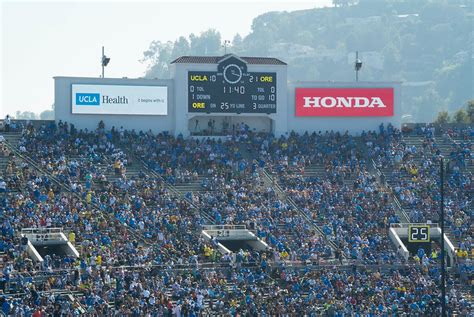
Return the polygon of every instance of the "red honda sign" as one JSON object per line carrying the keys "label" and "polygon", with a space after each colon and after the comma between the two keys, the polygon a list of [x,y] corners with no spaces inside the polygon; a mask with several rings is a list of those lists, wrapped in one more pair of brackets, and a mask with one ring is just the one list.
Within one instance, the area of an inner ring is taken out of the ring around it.
{"label": "red honda sign", "polygon": [[394,112],[394,95],[393,88],[295,88],[296,104],[296,116],[393,116]]}

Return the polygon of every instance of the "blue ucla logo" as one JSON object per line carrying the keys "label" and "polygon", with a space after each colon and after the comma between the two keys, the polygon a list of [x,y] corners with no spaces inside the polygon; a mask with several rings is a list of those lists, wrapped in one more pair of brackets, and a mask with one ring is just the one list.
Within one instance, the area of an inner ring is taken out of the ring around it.
{"label": "blue ucla logo", "polygon": [[100,105],[100,94],[98,93],[76,93],[76,105],[98,106]]}

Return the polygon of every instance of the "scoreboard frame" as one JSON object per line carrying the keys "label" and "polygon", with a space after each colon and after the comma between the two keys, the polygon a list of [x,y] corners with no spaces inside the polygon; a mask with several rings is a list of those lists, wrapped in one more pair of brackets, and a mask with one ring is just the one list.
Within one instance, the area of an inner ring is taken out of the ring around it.
{"label": "scoreboard frame", "polygon": [[246,114],[273,114],[277,112],[277,100],[278,96],[277,77],[277,73],[273,71],[264,71],[248,72],[246,63],[239,59],[235,58],[229,58],[221,62],[217,67],[217,71],[187,70],[188,113],[197,113]]}
{"label": "scoreboard frame", "polygon": [[[413,243],[427,243],[431,242],[430,231],[430,225],[426,224],[410,224],[408,227],[408,242]],[[422,239],[414,238],[414,235],[422,235],[425,237]],[[416,232],[412,232],[415,231],[416,229]]]}

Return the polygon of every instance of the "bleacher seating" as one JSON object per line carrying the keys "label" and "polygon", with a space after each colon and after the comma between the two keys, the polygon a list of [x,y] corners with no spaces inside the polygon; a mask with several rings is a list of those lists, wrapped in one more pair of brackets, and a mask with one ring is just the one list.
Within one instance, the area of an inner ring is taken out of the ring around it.
{"label": "bleacher seating", "polygon": [[[7,182],[7,190],[2,197],[2,240],[4,312],[21,316],[40,310],[46,313],[82,311],[98,315],[195,314],[304,315],[333,314],[394,314],[435,315],[439,313],[438,259],[428,256],[418,263],[401,259],[387,237],[389,223],[401,221],[401,214],[394,204],[397,199],[412,221],[438,220],[432,210],[436,200],[435,189],[427,185],[436,183],[434,162],[440,153],[451,157],[453,169],[447,180],[450,190],[447,202],[448,232],[460,250],[472,252],[472,221],[469,216],[472,199],[471,145],[462,145],[454,138],[435,138],[427,132],[420,135],[403,135],[391,127],[356,137],[332,132],[276,137],[242,130],[222,141],[175,138],[169,135],[119,130],[78,131],[63,123],[51,124],[36,128],[31,125],[5,135],[5,154],[0,159],[3,177]],[[75,234],[75,243],[81,255],[79,259],[50,255],[44,263],[32,263],[20,247],[18,233],[22,227],[58,227]],[[271,247],[266,251],[242,250],[232,255],[219,253],[215,240],[205,240],[200,233],[201,224],[244,224]],[[451,313],[470,313],[472,302],[462,284],[472,280],[472,267],[461,252],[458,273],[449,275]],[[372,159],[382,178],[372,168]],[[61,295],[52,300],[50,294]]]}

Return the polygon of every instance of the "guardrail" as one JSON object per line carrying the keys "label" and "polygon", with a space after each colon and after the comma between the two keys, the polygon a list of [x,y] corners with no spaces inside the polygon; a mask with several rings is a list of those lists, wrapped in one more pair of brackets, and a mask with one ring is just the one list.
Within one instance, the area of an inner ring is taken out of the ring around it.
{"label": "guardrail", "polygon": [[189,200],[186,196],[182,196],[180,192],[176,188],[176,187],[171,184],[164,179],[161,175],[151,168],[148,165],[142,158],[136,156],[133,150],[130,146],[123,146],[126,148],[129,155],[132,156],[135,161],[139,161],[146,170],[149,173],[160,180],[166,187],[170,192],[178,198],[184,199],[189,205],[199,212],[199,215],[206,219],[209,223],[214,224],[215,222],[213,218],[206,212],[198,208],[190,198]]}
{"label": "guardrail", "polygon": [[[291,197],[286,196],[285,194],[286,201],[290,203],[290,204],[307,223],[311,225],[318,233],[321,237],[323,237],[333,250],[336,250],[337,248],[336,244],[327,237],[319,226],[313,222],[313,220],[303,211],[298,207]],[[263,168],[264,175],[269,178],[269,179],[276,188],[284,194],[286,193],[281,189],[281,188],[278,183],[273,181],[273,177],[267,172],[265,168]]]}
{"label": "guardrail", "polygon": [[[45,170],[40,166],[31,158],[29,156],[22,153],[10,143],[6,139],[4,142],[11,151],[18,157],[26,162],[34,168],[42,173],[46,175],[55,183],[61,188],[66,191],[70,193],[80,200],[84,202],[84,198],[77,193],[72,191],[70,187],[66,185],[62,182],[55,176],[51,173]],[[147,245],[146,239],[142,235],[132,230],[128,227],[125,228],[130,234],[133,237],[138,240],[140,240]],[[100,208],[100,206],[96,203],[92,202],[91,205],[95,207],[99,212],[100,210],[101,215],[107,215]]]}
{"label": "guardrail", "polygon": [[432,228],[438,228],[440,227],[438,223],[391,223],[390,226],[392,228],[407,228],[412,225],[428,225]]}
{"label": "guardrail", "polygon": [[21,229],[21,234],[54,234],[61,233],[63,232],[63,228],[61,227],[57,228],[25,228]]}
{"label": "guardrail", "polygon": [[203,225],[203,230],[241,230],[246,229],[246,225]]}
{"label": "guardrail", "polygon": [[274,182],[273,179],[273,175],[272,177],[264,167],[263,169],[262,169],[265,176],[270,180],[271,180],[274,187],[283,194],[285,195],[285,193],[284,191],[278,183],[279,182]]}
{"label": "guardrail", "polygon": [[377,166],[374,160],[372,158],[370,159],[371,163],[371,164],[378,176],[381,184],[390,191],[392,200],[394,202],[395,206],[401,214],[405,219],[405,221],[410,221],[410,218],[402,206],[399,200],[395,194],[394,195],[393,191],[387,181],[387,179],[385,175]]}
{"label": "guardrail", "polygon": [[[408,262],[371,264],[362,262],[364,261],[346,259],[342,264],[337,259],[325,259],[323,258],[316,261],[287,261],[283,260],[277,261],[267,260],[267,266],[272,267],[299,268],[304,269],[308,268],[312,269],[351,268],[356,267],[377,269],[394,267],[403,268],[418,267],[419,264]],[[194,270],[198,267],[205,270],[228,269],[235,268],[235,263],[229,262],[198,262],[196,263],[181,264],[175,263],[173,265],[157,264],[127,265],[119,266],[102,266],[110,271],[122,271],[147,270],[158,269],[162,271],[185,271]],[[40,271],[30,272],[31,275],[26,275],[27,277],[38,278],[42,278],[52,276],[59,276],[77,271],[77,268],[66,268],[62,269],[54,269],[46,271]],[[244,262],[240,263],[242,267],[251,268],[260,268],[260,263],[255,261],[250,262]],[[23,279],[25,276],[24,271],[22,273]]]}
{"label": "guardrail", "polygon": [[63,233],[62,228],[25,228],[21,230],[21,235],[27,237],[29,241],[34,242],[43,242],[53,240],[60,240],[64,237]]}

